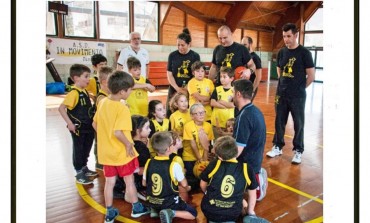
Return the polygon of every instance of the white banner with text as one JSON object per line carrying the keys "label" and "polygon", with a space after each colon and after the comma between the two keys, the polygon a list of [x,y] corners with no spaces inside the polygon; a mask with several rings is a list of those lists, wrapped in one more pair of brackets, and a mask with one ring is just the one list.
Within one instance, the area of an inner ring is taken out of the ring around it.
{"label": "white banner with text", "polygon": [[73,40],[54,38],[46,38],[46,53],[47,58],[56,58],[53,62],[55,64],[73,64],[78,63],[80,64],[91,65],[91,56],[95,54],[101,54],[106,56],[106,43],[102,42],[87,41]]}

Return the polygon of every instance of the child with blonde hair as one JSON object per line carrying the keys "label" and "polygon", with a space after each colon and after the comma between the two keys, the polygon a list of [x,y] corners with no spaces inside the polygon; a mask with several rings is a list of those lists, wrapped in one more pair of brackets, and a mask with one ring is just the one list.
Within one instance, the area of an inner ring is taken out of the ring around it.
{"label": "child with blonde hair", "polygon": [[[175,132],[178,133],[181,138],[183,137],[183,133],[184,125],[188,122],[192,120],[192,119],[189,112],[188,103],[188,99],[186,94],[178,92],[171,98],[170,103],[170,108],[172,113],[170,117],[169,116],[170,124],[170,129]],[[183,150],[181,149],[180,148],[178,152],[181,157],[181,155]],[[190,142],[183,142],[183,146],[187,145]]]}
{"label": "child with blonde hair", "polygon": [[[210,123],[206,122],[205,117],[206,113],[205,109],[203,105],[199,103],[194,103],[190,108],[190,113],[192,117],[192,121],[185,124],[184,128],[183,139],[187,144],[184,143],[184,148],[182,156],[184,161],[186,172],[187,179],[192,182],[199,182],[193,173],[193,169],[196,162],[208,161],[208,156],[210,145],[210,141],[214,139],[213,129]],[[200,185],[191,185],[192,187]]]}

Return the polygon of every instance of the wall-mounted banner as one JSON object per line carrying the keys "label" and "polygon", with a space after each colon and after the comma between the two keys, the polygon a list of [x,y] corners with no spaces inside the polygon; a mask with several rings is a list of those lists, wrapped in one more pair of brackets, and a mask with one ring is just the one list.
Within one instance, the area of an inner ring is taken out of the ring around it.
{"label": "wall-mounted banner", "polygon": [[85,41],[75,40],[71,40],[55,38],[46,38],[46,58],[56,58],[53,62],[55,64],[73,64],[78,63],[80,64],[91,65],[91,56],[95,54],[101,54],[106,56],[106,43],[102,42]]}

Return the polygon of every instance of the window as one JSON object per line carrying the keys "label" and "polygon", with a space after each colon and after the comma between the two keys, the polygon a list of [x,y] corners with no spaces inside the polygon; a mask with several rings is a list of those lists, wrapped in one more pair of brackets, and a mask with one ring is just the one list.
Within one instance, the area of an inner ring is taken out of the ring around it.
{"label": "window", "polygon": [[323,53],[323,9],[319,8],[305,24],[304,45],[306,47],[311,51],[312,55],[315,65],[316,73],[315,78],[315,82],[323,82],[323,78],[324,74],[323,69],[324,68]]}
{"label": "window", "polygon": [[[63,1],[62,3],[68,6],[68,15],[64,15],[48,12],[48,0],[46,6],[46,34],[52,36],[56,36],[60,38],[88,38],[97,41],[103,40],[112,41],[128,41],[130,32],[135,31],[141,33],[142,41],[159,42],[159,2],[135,1]],[[57,19],[61,19],[63,27],[58,27],[61,23],[57,23]],[[59,33],[58,30],[64,30]]]}
{"label": "window", "polygon": [[52,35],[56,36],[57,35],[56,26],[56,18],[55,13],[51,12],[48,11],[48,2],[46,2],[46,35]]}
{"label": "window", "polygon": [[321,33],[312,33],[310,34],[305,34],[304,44],[305,46],[309,46],[322,47],[323,45],[323,34]]}
{"label": "window", "polygon": [[309,20],[305,25],[305,31],[321,30],[322,32],[323,28],[323,8],[319,8],[315,13]]}
{"label": "window", "polygon": [[142,40],[147,41],[158,41],[158,3],[148,2],[141,2],[135,1],[134,4],[134,31],[141,33],[142,39]]}
{"label": "window", "polygon": [[99,20],[100,34],[100,38],[105,39],[124,40],[128,40],[130,31],[129,12],[129,1],[111,2],[105,2],[101,1],[99,4]]}
{"label": "window", "polygon": [[68,15],[64,16],[64,26],[65,36],[70,37],[95,37],[95,31],[94,8],[94,2],[90,1],[67,1],[63,3],[68,5]]}

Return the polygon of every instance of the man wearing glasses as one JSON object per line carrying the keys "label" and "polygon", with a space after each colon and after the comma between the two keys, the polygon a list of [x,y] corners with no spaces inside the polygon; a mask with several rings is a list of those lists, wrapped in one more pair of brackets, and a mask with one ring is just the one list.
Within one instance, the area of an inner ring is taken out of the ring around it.
{"label": "man wearing glasses", "polygon": [[147,79],[149,64],[149,54],[147,50],[143,48],[140,47],[141,43],[141,34],[137,32],[133,32],[129,34],[130,38],[130,45],[124,48],[120,51],[120,53],[119,57],[117,61],[117,70],[122,70],[126,72],[128,72],[127,63],[127,59],[130,57],[136,57],[141,63],[141,76],[142,76]]}

